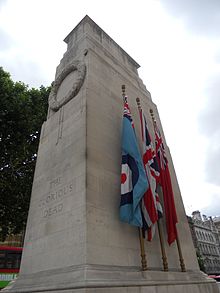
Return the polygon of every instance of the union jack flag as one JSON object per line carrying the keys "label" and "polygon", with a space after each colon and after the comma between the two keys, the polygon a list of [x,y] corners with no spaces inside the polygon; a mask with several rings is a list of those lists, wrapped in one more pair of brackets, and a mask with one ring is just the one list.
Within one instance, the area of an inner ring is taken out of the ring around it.
{"label": "union jack flag", "polygon": [[145,169],[149,183],[149,187],[144,196],[142,200],[142,208],[144,228],[147,232],[148,236],[148,240],[151,241],[154,235],[155,231],[155,225],[158,219],[162,216],[163,212],[162,208],[157,191],[157,187],[159,182],[160,177],[159,168],[156,157],[154,149],[148,129],[146,119],[140,106],[139,107],[139,111],[141,126],[142,139],[143,147],[143,161]]}

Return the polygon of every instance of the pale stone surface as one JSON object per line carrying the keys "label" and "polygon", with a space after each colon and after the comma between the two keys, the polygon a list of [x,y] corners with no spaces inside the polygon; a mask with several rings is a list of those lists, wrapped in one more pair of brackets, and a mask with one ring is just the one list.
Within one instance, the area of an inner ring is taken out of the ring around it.
{"label": "pale stone surface", "polygon": [[[123,293],[134,292],[163,293],[167,292],[176,293],[218,292],[216,284],[199,271],[198,265],[184,209],[169,150],[167,148],[179,221],[178,226],[179,236],[187,270],[186,274],[180,271],[179,258],[175,244],[166,247],[170,272],[162,272],[162,263],[158,235],[156,234],[152,243],[145,243],[149,272],[140,272],[140,249],[137,229],[119,221],[120,183],[121,148],[121,130],[123,106],[121,95],[121,85],[125,84],[138,138],[140,142],[139,118],[135,98],[140,97],[152,133],[153,128],[148,109],[153,108],[159,126],[161,127],[159,115],[150,95],[137,73],[138,64],[89,18],[85,17],[81,22],[65,39],[68,45],[67,51],[57,68],[56,79],[71,62],[80,62],[86,65],[86,74],[84,82],[75,97],[58,109],[50,107],[47,121],[43,124],[34,180],[20,276],[9,292],[91,292]],[[71,89],[71,84],[76,78],[77,72],[68,74],[61,84],[56,97],[57,101],[65,100],[65,96]],[[165,232],[164,219],[162,224]]]}

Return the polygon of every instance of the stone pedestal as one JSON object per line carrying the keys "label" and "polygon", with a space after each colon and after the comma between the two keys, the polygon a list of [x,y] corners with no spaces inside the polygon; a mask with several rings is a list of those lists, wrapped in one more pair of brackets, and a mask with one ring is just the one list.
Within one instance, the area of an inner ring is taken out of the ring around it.
{"label": "stone pedestal", "polygon": [[[65,39],[68,47],[56,72],[56,77],[49,101],[48,118],[42,128],[26,233],[21,269],[18,280],[7,290],[11,292],[54,292],[58,293],[83,292],[147,292],[158,293],[171,292],[180,293],[218,292],[215,282],[204,275],[199,270],[194,248],[171,158],[167,149],[179,222],[177,226],[187,272],[181,272],[176,244],[165,247],[168,256],[169,272],[162,272],[162,262],[158,234],[151,243],[145,243],[149,271],[142,272],[140,266],[140,249],[137,229],[119,221],[121,146],[121,134],[123,103],[121,96],[121,85],[125,83],[138,138],[140,139],[140,133],[136,97],[140,98],[152,132],[152,123],[148,109],[153,108],[159,126],[161,126],[157,109],[137,72],[139,65],[100,28],[87,15]],[[163,219],[164,235],[166,230]]]}

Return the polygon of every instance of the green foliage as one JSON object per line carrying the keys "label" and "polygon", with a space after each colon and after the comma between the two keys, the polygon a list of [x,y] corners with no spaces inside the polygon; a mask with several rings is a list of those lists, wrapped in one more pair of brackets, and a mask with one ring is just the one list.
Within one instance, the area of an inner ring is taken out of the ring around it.
{"label": "green foliage", "polygon": [[20,82],[13,82],[10,77],[10,74],[6,72],[0,66],[0,195],[0,239],[4,240],[9,233],[16,234],[23,230],[26,224],[32,185],[34,170],[35,166],[41,126],[46,117],[50,87],[45,87],[41,86],[40,89],[29,89],[28,86]]}
{"label": "green foliage", "polygon": [[197,258],[199,265],[201,271],[205,272],[205,268],[204,261],[199,252],[199,251],[196,252]]}

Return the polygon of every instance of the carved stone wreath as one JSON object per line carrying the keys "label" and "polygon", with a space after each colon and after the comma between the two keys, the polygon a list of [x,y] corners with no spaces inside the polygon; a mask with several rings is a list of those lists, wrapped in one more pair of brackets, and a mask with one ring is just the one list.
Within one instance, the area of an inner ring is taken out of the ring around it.
{"label": "carved stone wreath", "polygon": [[[83,62],[78,60],[71,63],[64,69],[56,79],[51,90],[49,98],[49,107],[54,111],[58,111],[60,107],[61,107],[71,100],[71,99],[77,95],[79,91],[83,84],[85,78],[86,72],[86,66]],[[73,71],[77,71],[77,76],[72,84],[71,88],[68,92],[61,100],[57,101],[57,95],[59,88],[66,77]]]}

